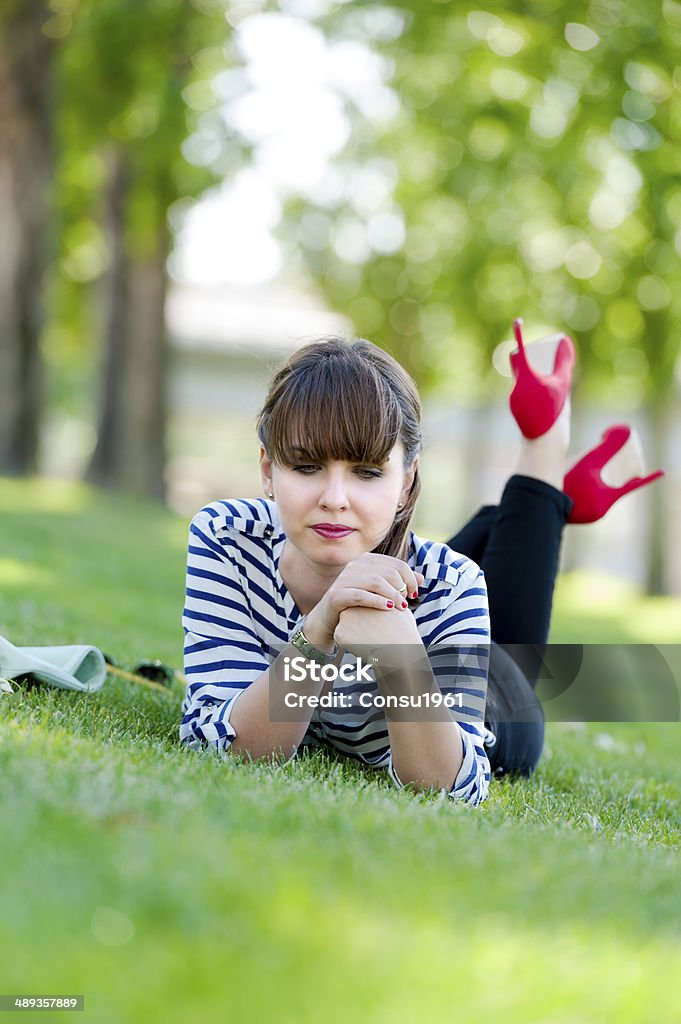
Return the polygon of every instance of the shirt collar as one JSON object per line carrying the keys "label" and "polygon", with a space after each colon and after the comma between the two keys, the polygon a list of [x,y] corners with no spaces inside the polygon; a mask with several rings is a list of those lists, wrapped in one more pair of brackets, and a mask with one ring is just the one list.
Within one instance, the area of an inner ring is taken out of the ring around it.
{"label": "shirt collar", "polygon": [[276,538],[283,534],[277,512],[275,503],[264,499],[254,499],[248,502],[236,502],[230,503],[237,511],[224,514],[219,514],[212,519],[211,524],[215,537],[219,539],[221,535],[235,531],[244,535],[268,540]]}

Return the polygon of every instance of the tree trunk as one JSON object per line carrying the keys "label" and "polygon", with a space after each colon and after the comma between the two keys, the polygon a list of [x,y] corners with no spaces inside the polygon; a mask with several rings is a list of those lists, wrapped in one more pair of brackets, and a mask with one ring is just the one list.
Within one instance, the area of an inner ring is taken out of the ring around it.
{"label": "tree trunk", "polygon": [[0,219],[2,242],[0,249],[0,471],[20,475],[31,473],[37,468],[40,417],[42,409],[42,368],[40,338],[43,322],[43,281],[48,262],[49,209],[47,192],[52,169],[50,98],[52,91],[52,57],[55,44],[40,31],[46,19],[46,5],[40,1],[16,5],[0,18]]}
{"label": "tree trunk", "polygon": [[166,397],[168,349],[164,318],[167,277],[166,268],[167,252],[166,231],[164,226],[155,253],[143,261],[132,263],[129,284],[129,343],[123,425],[125,457],[120,479],[121,486],[127,490],[165,500],[164,474],[166,458],[165,436],[167,415]]}
{"label": "tree trunk", "polygon": [[87,480],[98,485],[117,487],[123,470],[124,454],[123,424],[125,413],[125,387],[128,356],[128,338],[126,320],[128,300],[127,288],[130,271],[125,235],[125,212],[128,187],[128,177],[124,151],[119,147],[109,154],[109,172],[103,210],[104,231],[110,255],[109,267],[101,282],[102,332],[102,351],[100,389],[97,420],[97,441],[86,475]]}
{"label": "tree trunk", "polygon": [[[649,493],[651,513],[647,536],[647,556],[646,593],[650,595],[666,595],[669,591],[669,583],[666,570],[666,554],[669,532],[666,512],[667,506],[667,496],[663,480],[651,487]],[[663,399],[659,399],[651,408],[650,415],[652,442],[649,465],[651,469],[664,468],[666,461],[667,442],[671,425],[671,408],[669,403]]]}
{"label": "tree trunk", "polygon": [[109,269],[103,280],[103,347],[97,441],[86,475],[87,480],[101,486],[165,499],[165,434],[167,413],[166,384],[168,354],[164,318],[167,272],[168,239],[165,223],[159,228],[155,251],[146,257],[132,257],[126,238],[126,211],[129,187],[129,174],[123,149],[119,148],[111,156],[104,220],[110,255]]}

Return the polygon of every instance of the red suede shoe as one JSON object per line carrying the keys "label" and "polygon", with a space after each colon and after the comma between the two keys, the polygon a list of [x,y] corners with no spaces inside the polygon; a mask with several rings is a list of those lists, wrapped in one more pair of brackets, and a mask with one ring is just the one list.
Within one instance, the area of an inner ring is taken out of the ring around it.
{"label": "red suede shoe", "polygon": [[619,498],[664,476],[664,471],[659,470],[644,477],[635,476],[621,486],[609,486],[603,481],[601,473],[605,466],[623,447],[632,435],[630,426],[620,424],[612,427],[605,431],[599,444],[579,460],[565,476],[562,490],[574,501],[574,506],[568,518],[569,523],[581,524],[594,522],[602,518],[611,507]]}
{"label": "red suede shoe", "polygon": [[511,354],[510,363],[516,382],[509,400],[511,411],[523,435],[529,439],[537,438],[548,431],[558,418],[570,393],[575,359],[575,349],[571,338],[565,334],[558,337],[552,374],[544,375],[535,372],[529,364],[522,336],[522,319],[515,319],[513,325],[514,332],[518,345],[518,351]]}

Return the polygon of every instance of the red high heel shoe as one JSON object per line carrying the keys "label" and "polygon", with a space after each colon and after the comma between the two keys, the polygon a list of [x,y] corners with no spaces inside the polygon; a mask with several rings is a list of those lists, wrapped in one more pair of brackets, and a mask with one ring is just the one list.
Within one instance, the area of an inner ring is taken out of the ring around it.
{"label": "red high heel shoe", "polygon": [[510,355],[511,366],[516,382],[509,400],[511,411],[521,431],[526,438],[534,439],[547,432],[560,415],[570,392],[575,358],[575,350],[571,338],[565,334],[560,338],[556,351],[552,374],[544,376],[535,372],[529,364],[522,336],[522,319],[515,319],[512,325],[519,350]]}
{"label": "red high heel shoe", "polygon": [[601,472],[607,463],[620,451],[631,435],[631,428],[625,425],[616,425],[605,431],[599,444],[579,460],[565,476],[562,490],[574,501],[574,506],[568,518],[569,523],[588,523],[600,520],[619,498],[664,476],[664,471],[659,470],[644,477],[635,476],[623,485],[616,487],[609,486],[602,480]]}

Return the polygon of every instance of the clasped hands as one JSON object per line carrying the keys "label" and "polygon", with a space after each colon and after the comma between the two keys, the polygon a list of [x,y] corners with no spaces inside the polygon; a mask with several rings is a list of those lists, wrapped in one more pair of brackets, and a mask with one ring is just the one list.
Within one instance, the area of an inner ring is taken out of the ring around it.
{"label": "clasped hands", "polygon": [[306,618],[306,633],[312,642],[336,643],[341,649],[358,654],[370,647],[398,644],[422,644],[414,618],[406,604],[406,597],[414,597],[425,580],[423,575],[411,569],[406,562],[390,556],[366,552],[344,567],[321,600]]}

